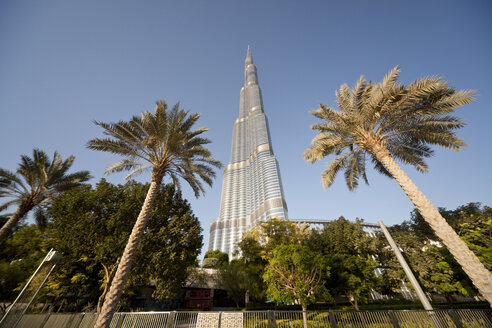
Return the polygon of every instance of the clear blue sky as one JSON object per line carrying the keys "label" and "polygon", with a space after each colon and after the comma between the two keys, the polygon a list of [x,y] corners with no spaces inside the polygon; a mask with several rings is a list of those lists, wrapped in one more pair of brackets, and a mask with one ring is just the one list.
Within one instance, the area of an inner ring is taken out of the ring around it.
{"label": "clear blue sky", "polygon": [[[315,134],[308,127],[317,121],[307,112],[317,107],[318,101],[335,106],[334,92],[343,83],[354,84],[362,73],[369,80],[379,81],[396,64],[402,65],[401,79],[405,84],[426,75],[441,75],[459,89],[477,89],[477,101],[459,110],[457,114],[469,124],[459,132],[469,145],[464,151],[438,150],[430,162],[430,172],[422,175],[409,167],[404,167],[410,176],[435,205],[452,209],[467,202],[478,201],[491,206],[492,117],[492,6],[490,1],[144,1],[11,1],[0,2],[0,167],[15,170],[21,154],[30,154],[35,146],[51,154],[56,150],[64,156],[75,155],[74,170],[89,169],[94,176],[93,183],[104,177],[104,169],[118,159],[111,155],[87,150],[85,145],[89,139],[103,135],[91,120],[108,121],[125,120],[145,110],[153,110],[155,101],[163,99],[172,104],[180,101],[183,107],[202,114],[199,124],[210,127],[208,136],[213,142],[210,146],[214,156],[225,164],[229,161],[233,122],[237,118],[246,50],[250,44],[257,68],[275,153],[279,161],[290,218],[334,219],[343,214],[348,219],[363,218],[369,222],[383,221],[390,225],[408,219],[412,206],[395,181],[369,171],[370,186],[361,185],[356,192],[348,192],[341,175],[330,189],[321,188],[320,176],[327,160],[311,166],[301,156]],[[195,199],[189,189],[184,190],[202,224],[207,246],[210,222],[218,216],[222,176],[220,171],[214,185],[203,198]],[[123,183],[122,175],[107,176],[112,183]],[[148,180],[149,174],[139,177],[143,181]]]}

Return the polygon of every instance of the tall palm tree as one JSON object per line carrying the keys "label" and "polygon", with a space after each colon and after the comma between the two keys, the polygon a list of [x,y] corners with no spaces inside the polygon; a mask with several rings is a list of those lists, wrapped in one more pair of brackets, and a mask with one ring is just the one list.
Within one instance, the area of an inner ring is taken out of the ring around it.
{"label": "tall palm tree", "polygon": [[147,169],[151,169],[151,183],[140,213],[137,219],[119,264],[114,278],[95,326],[108,328],[130,271],[132,261],[145,228],[148,217],[152,209],[154,198],[164,177],[168,176],[176,186],[180,187],[180,178],[184,179],[192,188],[196,197],[204,193],[202,181],[211,186],[215,173],[213,167],[221,168],[221,163],[213,159],[210,152],[204,145],[209,144],[209,140],[199,136],[209,129],[202,127],[192,131],[192,126],[200,117],[199,113],[192,114],[179,108],[179,102],[170,111],[164,101],[160,101],[156,104],[155,113],[145,112],[139,116],[135,116],[129,121],[120,121],[116,123],[110,123],[94,122],[104,129],[104,134],[110,138],[97,138],[89,141],[87,148],[121,155],[125,158],[106,169],[107,173],[118,172],[126,170],[130,171],[128,178]]}
{"label": "tall palm tree", "polygon": [[66,174],[74,160],[74,156],[69,156],[64,162],[56,151],[51,161],[46,153],[38,149],[34,149],[32,158],[25,155],[21,156],[21,162],[16,172],[12,172],[0,168],[0,197],[8,197],[10,200],[0,206],[0,211],[12,205],[18,205],[17,209],[10,217],[0,230],[0,240],[7,237],[9,233],[26,214],[33,209],[35,209],[35,217],[39,224],[45,223],[46,219],[43,207],[55,196],[60,193],[76,186],[90,179],[91,177],[88,171],[80,171],[70,174]]}
{"label": "tall palm tree", "polygon": [[336,94],[339,111],[321,103],[320,108],[310,112],[315,116],[326,121],[310,127],[320,133],[313,139],[311,146],[304,153],[304,158],[309,162],[314,162],[332,154],[338,156],[327,165],[322,175],[322,185],[329,188],[338,172],[344,171],[347,186],[351,191],[356,188],[360,179],[367,183],[366,162],[370,159],[377,171],[395,179],[412,202],[437,235],[448,248],[483,296],[492,304],[492,276],[489,272],[449,225],[433,205],[417,187],[396,162],[412,165],[419,171],[424,172],[429,169],[424,160],[434,153],[428,145],[436,145],[451,149],[458,150],[465,146],[464,141],[456,136],[454,131],[464,125],[461,119],[451,115],[457,107],[473,102],[474,91],[466,90],[455,91],[448,83],[437,77],[426,77],[405,86],[397,81],[400,71],[397,65],[380,83],[366,82],[362,76],[351,91],[345,83]]}

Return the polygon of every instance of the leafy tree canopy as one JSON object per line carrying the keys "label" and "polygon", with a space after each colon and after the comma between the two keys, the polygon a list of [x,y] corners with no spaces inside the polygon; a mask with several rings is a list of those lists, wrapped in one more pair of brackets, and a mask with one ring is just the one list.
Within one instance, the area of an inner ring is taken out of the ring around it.
{"label": "leafy tree canopy", "polygon": [[[53,219],[52,230],[57,248],[65,253],[61,267],[50,281],[50,284],[63,294],[74,289],[91,294],[93,301],[107,283],[112,270],[122,252],[147,192],[148,185],[130,181],[123,185],[113,185],[102,179],[95,187],[85,186],[71,190],[55,198],[48,212]],[[156,288],[154,296],[160,299],[175,296],[186,277],[187,267],[196,263],[196,258],[202,246],[202,237],[199,221],[193,214],[189,204],[171,184],[160,188],[143,238],[139,246],[132,270],[133,276],[126,290],[149,285],[149,279],[155,282]]]}
{"label": "leafy tree canopy", "polygon": [[[440,244],[438,238],[418,211],[414,210],[411,214],[411,219],[389,229],[396,242],[404,251],[405,256],[421,285],[429,292],[445,295],[450,302],[450,295],[457,293],[465,295],[471,295],[475,293],[469,279],[447,249]],[[488,270],[492,271],[492,209],[479,203],[469,203],[452,210],[448,210],[440,207],[439,211],[446,220],[457,232],[460,237],[475,254]],[[387,264],[386,277],[404,277],[403,272],[393,257]]]}
{"label": "leafy tree canopy", "polygon": [[374,270],[379,266],[375,259],[379,251],[378,240],[368,235],[362,228],[361,221],[357,219],[355,223],[349,221],[342,217],[337,220],[331,221],[321,232],[313,231],[307,243],[310,248],[323,254],[327,260],[330,267],[330,276],[326,277],[326,285],[333,295],[346,295],[358,310],[358,302],[367,300],[372,289],[376,289],[378,285],[378,279]]}
{"label": "leafy tree canopy", "polygon": [[309,234],[309,230],[307,227],[299,225],[288,220],[274,217],[275,218],[270,218],[259,223],[252,227],[252,229],[243,234],[243,239],[252,238],[256,240],[263,250],[262,256],[268,256],[277,246],[293,244],[302,244],[306,239]]}
{"label": "leafy tree canopy", "polygon": [[230,263],[226,263],[219,267],[217,277],[218,281],[218,285],[222,287],[227,293],[230,298],[235,302],[237,308],[240,304],[245,298],[245,296],[251,285],[251,275],[249,275],[246,267],[242,261],[236,260],[232,260]]}
{"label": "leafy tree canopy", "polygon": [[11,238],[4,240],[0,243],[0,301],[9,302],[13,301],[22,288],[24,284],[31,275],[50,249],[47,237],[47,230],[41,231],[37,225],[32,224],[25,226],[18,227]]}
{"label": "leafy tree canopy", "polygon": [[240,256],[240,260],[244,265],[249,285],[248,291],[250,296],[257,301],[263,301],[265,294],[266,288],[263,276],[270,257],[276,247],[281,245],[300,244],[306,240],[309,230],[305,227],[284,219],[276,218],[270,218],[257,224],[250,230],[243,234],[242,240],[238,243],[238,253]]}
{"label": "leafy tree canopy", "polygon": [[205,268],[217,268],[219,265],[219,260],[216,258],[215,258],[211,257],[213,258],[205,258],[202,264],[202,267]]}
{"label": "leafy tree canopy", "polygon": [[214,250],[212,251],[207,251],[205,254],[204,259],[210,258],[214,258],[218,260],[218,266],[221,266],[227,264],[229,261],[229,257],[227,253],[222,252],[218,250]]}
{"label": "leafy tree canopy", "polygon": [[273,300],[285,302],[298,302],[306,310],[307,305],[318,301],[329,299],[329,294],[324,284],[323,278],[329,275],[329,268],[326,262],[326,258],[319,253],[313,251],[306,246],[290,244],[291,245],[281,245],[275,248],[264,275],[264,279],[267,286],[267,295]]}

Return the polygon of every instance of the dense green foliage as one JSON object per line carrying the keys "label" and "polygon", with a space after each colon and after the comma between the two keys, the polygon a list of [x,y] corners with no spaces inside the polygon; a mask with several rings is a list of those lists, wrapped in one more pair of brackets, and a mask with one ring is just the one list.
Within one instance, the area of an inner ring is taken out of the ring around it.
{"label": "dense green foliage", "polygon": [[[421,235],[410,229],[408,225],[403,224],[399,226],[394,226],[390,228],[390,232],[398,246],[402,249],[404,257],[414,273],[422,288],[426,291],[435,294],[443,294],[448,297],[455,292],[467,296],[473,294],[470,281],[453,258],[447,249]],[[390,253],[390,257],[389,261],[385,261],[385,278],[386,282],[391,279],[407,281],[403,272],[395,257]],[[400,287],[396,284],[393,284],[393,291],[398,292]],[[412,289],[411,285],[407,282],[407,287]]]}
{"label": "dense green foliage", "polygon": [[[345,296],[356,309],[370,301],[373,292],[389,295],[399,294],[401,290],[401,283],[408,280],[381,232],[369,235],[362,227],[362,221],[350,222],[342,217],[325,225],[322,230],[310,230],[286,220],[274,219],[266,220],[245,233],[239,245],[239,260],[248,279],[248,288],[250,293],[258,302],[268,296],[276,295],[273,299],[288,301],[293,299],[282,294],[278,279],[273,279],[267,269],[271,266],[276,251],[280,246],[305,247],[314,254],[320,254],[325,264],[329,269],[322,278],[325,287],[331,296],[341,301]],[[458,294],[473,297],[476,293],[469,279],[445,247],[442,247],[437,238],[418,212],[413,211],[410,220],[390,228],[390,232],[403,253],[424,290],[434,295],[444,295],[449,302],[453,302],[453,295]],[[460,236],[477,255],[490,271],[491,245],[492,208],[475,203],[471,203],[453,210],[440,209],[441,213],[458,232]],[[408,288],[412,289],[411,285],[407,283]],[[268,276],[268,281],[263,280]]]}
{"label": "dense green foliage", "polygon": [[[353,301],[356,308],[360,301],[366,302],[371,289],[378,288],[377,280],[374,270],[378,265],[370,256],[377,254],[379,245],[378,240],[367,235],[362,229],[360,222],[352,223],[343,218],[333,221],[321,231],[311,230],[289,221],[274,218],[263,222],[245,234],[239,245],[242,263],[245,263],[256,283],[251,285],[264,292],[270,288],[271,293],[275,289],[276,300],[281,296],[279,284],[272,288],[272,271],[267,272],[267,268],[271,267],[275,254],[280,255],[278,249],[282,246],[289,246],[304,247],[303,251],[311,254],[324,264],[321,277],[323,288],[327,289],[332,296],[346,295]],[[293,301],[291,297],[282,301]],[[263,277],[263,285],[259,282]],[[257,296],[265,296],[260,292]]]}
{"label": "dense green foliage", "polygon": [[218,267],[218,272],[217,277],[219,286],[226,291],[228,296],[233,300],[237,307],[245,300],[246,296],[250,287],[250,283],[251,277],[248,273],[246,266],[241,261],[237,260],[232,260],[231,262],[225,263]]}
{"label": "dense green foliage", "polygon": [[227,253],[222,252],[218,250],[215,250],[211,251],[207,251],[205,254],[204,259],[213,258],[217,259],[217,265],[220,266],[227,264],[229,261],[229,257]]}
{"label": "dense green foliage", "polygon": [[206,258],[203,260],[202,267],[203,268],[209,269],[210,268],[217,268],[219,265],[219,261],[217,258],[213,258],[214,257],[210,258]]}
{"label": "dense green foliage", "polygon": [[350,222],[341,216],[338,220],[331,221],[321,232],[313,231],[308,240],[308,244],[310,248],[323,254],[327,260],[330,267],[330,276],[326,278],[326,285],[333,296],[339,296],[343,295],[347,296],[357,310],[359,301],[366,303],[369,299],[369,294],[378,288],[378,280],[374,270],[378,267],[378,263],[374,260],[380,250],[378,239],[370,236],[362,230],[361,221],[358,220],[354,223]]}
{"label": "dense green foliage", "polygon": [[[17,294],[13,289],[23,283],[34,270],[51,246],[64,253],[63,257],[44,288],[41,298],[56,303],[70,295],[79,295],[84,304],[77,304],[79,310],[88,303],[94,307],[102,301],[101,294],[103,293],[127,240],[149,186],[131,181],[123,185],[113,185],[103,179],[93,188],[89,186],[81,186],[64,193],[54,199],[47,211],[52,219],[43,233],[34,224],[18,230],[1,251],[2,257],[9,260],[0,262],[1,277],[2,297],[10,301]],[[132,277],[126,286],[125,295],[129,296],[144,288],[149,288],[151,280],[155,286],[154,297],[159,300],[173,298],[179,293],[188,272],[188,267],[193,266],[202,246],[201,224],[193,214],[189,204],[171,184],[160,188],[151,217],[135,258],[132,270]]]}
{"label": "dense green foliage", "polygon": [[304,308],[308,305],[317,301],[323,301],[329,298],[329,293],[324,284],[324,278],[329,276],[330,269],[327,265],[326,257],[319,253],[312,251],[309,247],[299,245],[292,244],[288,245],[281,245],[275,248],[267,266],[265,271],[264,278],[267,285],[267,296],[276,301],[285,302],[296,302]]}
{"label": "dense green foliage", "polygon": [[[55,199],[49,211],[53,219],[54,236],[59,249],[65,253],[64,262],[71,265],[64,266],[67,271],[58,272],[56,276],[68,288],[82,288],[86,292],[99,294],[101,286],[100,278],[106,286],[109,273],[114,267],[122,252],[147,192],[148,186],[131,181],[123,185],[115,186],[102,179],[94,189],[87,187],[75,189]],[[194,265],[202,245],[201,227],[198,220],[193,214],[187,201],[182,199],[180,192],[176,192],[172,185],[167,185],[160,188],[144,235],[135,258],[129,287],[148,286],[150,279],[155,282],[156,288],[154,295],[157,299],[171,298],[175,296],[184,281],[187,267]],[[67,282],[74,281],[84,282],[84,286],[75,286]],[[83,262],[83,271],[78,264]]]}
{"label": "dense green foliage", "polygon": [[260,302],[264,300],[267,287],[263,278],[267,264],[272,255],[275,248],[282,245],[296,244],[300,244],[305,240],[308,233],[306,229],[286,220],[275,218],[271,218],[253,226],[251,230],[243,234],[243,238],[238,244],[238,253],[240,257],[239,261],[243,264],[246,273],[249,286],[248,291],[249,295],[253,301]]}
{"label": "dense green foliage", "polygon": [[[355,308],[369,301],[370,292],[375,291],[387,294],[400,293],[400,282],[407,279],[382,235],[370,236],[362,230],[361,221],[350,222],[342,217],[331,222],[321,230],[310,230],[286,220],[274,219],[266,220],[247,233],[239,244],[240,257],[236,260],[227,261],[227,254],[218,251],[208,252],[206,257],[217,261],[217,283],[239,307],[247,295],[257,304],[268,298],[281,302],[307,304],[316,300],[327,300],[346,296]],[[64,252],[64,256],[41,293],[39,300],[61,305],[64,298],[64,309],[80,310],[88,305],[96,306],[125,244],[137,213],[146,194],[148,186],[131,181],[123,185],[112,185],[103,179],[93,187],[80,186],[55,197],[47,212],[53,218],[43,231],[37,225],[19,226],[12,237],[0,243],[0,289],[1,301],[11,301],[52,246]],[[171,184],[160,188],[156,203],[135,259],[131,277],[125,288],[124,300],[148,287],[151,279],[156,287],[153,297],[161,300],[174,297],[193,266],[202,244],[201,229],[188,204]],[[438,243],[438,239],[415,210],[407,222],[388,228],[425,291],[445,296],[448,302],[453,302],[453,294],[472,296],[476,294],[470,281],[447,250]],[[477,203],[470,203],[453,210],[439,209],[442,214],[490,270],[492,209]],[[300,295],[311,287],[305,275],[317,265],[323,268],[320,277],[322,285],[315,288],[319,294],[302,299],[295,297],[292,291],[296,289]],[[278,277],[278,273],[292,273],[292,289]],[[378,278],[373,271],[380,266],[384,273]],[[66,304],[69,295],[80,303]]]}
{"label": "dense green foliage", "polygon": [[[439,211],[446,220],[457,232],[460,237],[477,256],[489,271],[492,271],[492,208],[487,206],[483,206],[479,203],[469,203],[452,210],[448,210],[440,207]],[[439,240],[428,224],[422,217],[419,212],[414,210],[411,215],[410,224],[409,228],[431,240]]]}
{"label": "dense green foliage", "polygon": [[42,232],[37,225],[33,225],[22,226],[17,228],[11,238],[0,242],[0,301],[5,302],[11,302],[16,297],[24,283],[31,275],[50,249],[46,229]]}

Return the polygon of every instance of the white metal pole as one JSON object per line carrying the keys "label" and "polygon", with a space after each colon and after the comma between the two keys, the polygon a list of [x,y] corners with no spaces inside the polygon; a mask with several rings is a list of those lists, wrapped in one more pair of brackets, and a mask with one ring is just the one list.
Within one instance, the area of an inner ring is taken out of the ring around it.
{"label": "white metal pole", "polygon": [[410,268],[406,262],[398,247],[389,233],[387,229],[380,219],[378,222],[386,238],[393,250],[396,256],[406,275],[415,291],[425,310],[433,310],[433,309],[430,303]]}

